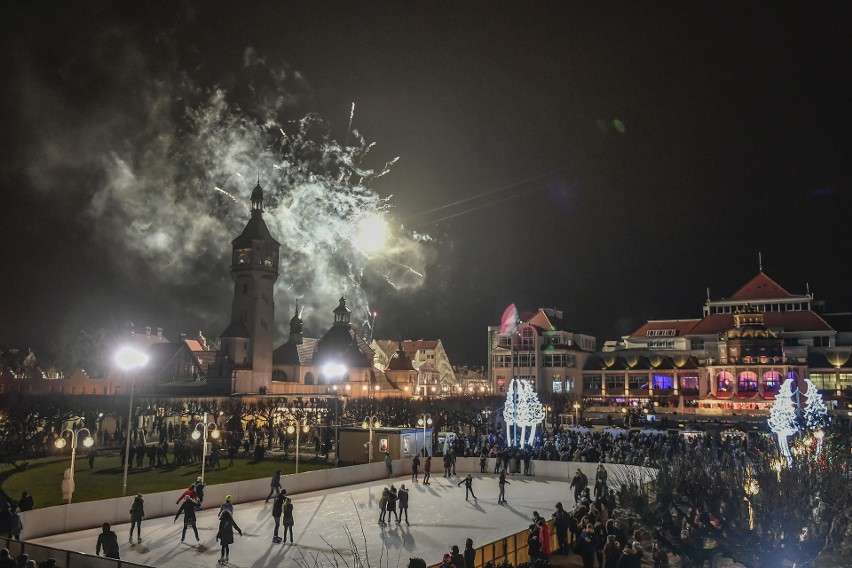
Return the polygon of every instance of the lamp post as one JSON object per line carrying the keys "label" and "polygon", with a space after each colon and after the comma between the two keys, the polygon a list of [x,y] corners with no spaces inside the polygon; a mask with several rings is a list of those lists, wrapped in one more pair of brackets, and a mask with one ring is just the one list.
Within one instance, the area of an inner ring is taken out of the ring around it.
{"label": "lamp post", "polygon": [[[338,363],[328,363],[323,366],[323,373],[326,377],[334,379],[339,382],[345,376],[347,369],[345,365]],[[334,425],[335,431],[335,468],[339,463],[339,424],[338,415],[339,397],[338,386],[336,383],[333,387],[335,395],[335,421]],[[348,383],[345,387],[348,391],[351,387]]]}
{"label": "lamp post", "polygon": [[372,463],[373,457],[373,429],[381,427],[381,421],[374,415],[368,415],[362,423],[362,429],[369,429],[368,454],[368,463]]}
{"label": "lamp post", "polygon": [[[207,418],[208,414],[204,411],[203,418],[203,422],[196,424],[191,436],[195,440],[197,440],[203,436],[202,451],[202,459],[201,480],[204,485],[205,468],[207,453],[207,445],[208,431],[211,425],[214,430],[209,434],[214,440],[219,438],[220,434],[218,429],[218,425],[214,422],[208,423]],[[199,430],[201,428],[201,433]]]}
{"label": "lamp post", "polygon": [[300,421],[295,421],[295,427],[293,423],[288,425],[287,430],[287,434],[293,434],[295,431],[296,437],[295,464],[295,473],[298,474],[299,466],[299,452],[300,436],[300,432],[308,433],[310,429],[308,425],[305,422],[300,425]]}
{"label": "lamp post", "polygon": [[75,460],[79,434],[84,430],[87,435],[83,441],[83,445],[88,448],[94,444],[94,440],[88,428],[83,427],[78,429],[67,428],[60,433],[60,437],[55,441],[54,445],[59,449],[65,448],[66,440],[61,436],[66,432],[71,432],[72,435],[71,442],[72,451],[71,456],[70,479],[70,485],[68,495],[68,503],[71,504],[74,487]]}
{"label": "lamp post", "polygon": [[752,476],[751,468],[749,467],[747,471],[747,477],[744,486],[744,490],[746,494],[745,499],[747,501],[749,514],[749,529],[754,531],[754,514],[751,499],[758,494],[760,490],[758,480]]}
{"label": "lamp post", "polygon": [[424,438],[423,439],[423,457],[426,457],[426,431],[427,425],[431,426],[433,422],[430,414],[426,413],[425,414],[421,414],[417,422],[418,426],[422,426]]}
{"label": "lamp post", "polygon": [[135,371],[145,365],[148,360],[148,356],[135,348],[131,346],[126,346],[119,349],[115,356],[115,363],[122,369],[130,374],[131,381],[130,392],[130,398],[128,416],[124,462],[122,495],[126,497],[127,491],[127,482],[129,462],[131,423],[132,419],[133,401],[133,397],[135,386]]}
{"label": "lamp post", "polygon": [[580,403],[576,401],[573,405],[574,412],[575,416],[575,426],[579,426],[579,411],[581,407]]}

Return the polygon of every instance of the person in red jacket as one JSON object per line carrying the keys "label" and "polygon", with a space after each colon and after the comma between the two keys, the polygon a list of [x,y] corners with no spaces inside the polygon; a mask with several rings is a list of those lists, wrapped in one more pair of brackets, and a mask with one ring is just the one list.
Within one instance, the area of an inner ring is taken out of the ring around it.
{"label": "person in red jacket", "polygon": [[546,521],[540,516],[537,522],[539,529],[540,557],[544,558],[548,558],[551,553],[551,539],[549,527]]}
{"label": "person in red jacket", "polygon": [[430,485],[429,480],[431,476],[431,456],[427,455],[424,466],[424,485]]}
{"label": "person in red jacket", "polygon": [[184,491],[176,502],[176,504],[180,504],[184,501],[187,496],[196,504],[198,503],[198,497],[195,490],[195,484],[193,483]]}

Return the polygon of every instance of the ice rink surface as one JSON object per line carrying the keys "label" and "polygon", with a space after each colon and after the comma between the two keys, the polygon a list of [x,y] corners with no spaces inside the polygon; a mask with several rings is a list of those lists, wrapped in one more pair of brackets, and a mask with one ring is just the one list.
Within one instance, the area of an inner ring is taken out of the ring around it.
{"label": "ice rink surface", "polygon": [[[476,474],[472,488],[479,500],[465,501],[464,484],[456,486],[465,476],[433,476],[429,486],[412,482],[409,476],[301,494],[293,494],[295,545],[272,543],[274,524],[271,514],[272,504],[260,501],[235,504],[235,520],[243,531],[242,537],[235,533],[235,542],[230,546],[230,565],[237,568],[311,565],[334,566],[333,555],[342,555],[345,560],[337,559],[339,565],[352,565],[350,535],[361,556],[369,556],[369,566],[406,567],[410,557],[421,557],[430,565],[438,563],[454,543],[463,551],[466,538],[473,538],[474,548],[528,528],[534,509],[549,519],[557,501],[562,501],[566,509],[573,506],[573,490],[569,489],[569,481],[511,474],[506,491],[507,504],[498,506],[498,483],[496,474]],[[217,515],[220,503],[205,502],[204,510],[198,512],[199,543],[189,528],[185,543],[181,543],[182,516],[174,522],[172,517],[143,520],[141,544],[128,544],[129,523],[112,526],[119,538],[121,559],[131,562],[166,568],[217,567],[221,549],[215,539],[218,528]],[[378,525],[378,501],[384,488],[392,484],[398,488],[404,484],[409,490],[409,525],[392,523],[385,527]],[[100,528],[33,539],[35,543],[94,555]]]}

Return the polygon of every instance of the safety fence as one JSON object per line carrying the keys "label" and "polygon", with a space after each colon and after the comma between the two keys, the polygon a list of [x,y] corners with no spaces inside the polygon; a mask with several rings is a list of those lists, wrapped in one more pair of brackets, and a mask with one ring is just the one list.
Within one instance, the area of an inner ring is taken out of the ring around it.
{"label": "safety fence", "polygon": [[[474,566],[469,568],[482,568],[490,562],[496,565],[507,562],[514,566],[530,560],[528,549],[528,542],[529,530],[524,530],[514,534],[476,548],[476,553]],[[559,547],[552,520],[547,523],[550,530],[551,550],[554,551]],[[440,568],[440,563],[429,566],[429,568]]]}
{"label": "safety fence", "polygon": [[35,560],[38,565],[50,559],[55,559],[57,567],[66,568],[150,568],[145,565],[114,559],[54,548],[48,546],[6,538],[0,538],[0,546],[9,550],[10,556],[14,559],[24,554],[28,555],[28,560]]}

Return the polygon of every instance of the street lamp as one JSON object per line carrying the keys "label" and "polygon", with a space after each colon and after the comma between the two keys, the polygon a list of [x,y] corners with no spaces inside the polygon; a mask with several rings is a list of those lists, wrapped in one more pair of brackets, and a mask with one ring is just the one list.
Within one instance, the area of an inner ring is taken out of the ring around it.
{"label": "street lamp", "polygon": [[305,423],[299,426],[299,421],[296,421],[295,425],[292,423],[288,425],[286,430],[288,434],[293,434],[295,431],[296,437],[295,464],[295,473],[298,474],[299,462],[299,453],[300,435],[300,431],[307,434],[310,430],[309,426]]}
{"label": "street lamp", "polygon": [[368,415],[362,423],[362,429],[369,429],[368,454],[368,462],[372,464],[373,458],[373,429],[381,427],[381,422],[376,415]]}
{"label": "street lamp", "polygon": [[133,405],[133,395],[135,387],[135,371],[145,365],[148,361],[148,355],[131,346],[124,346],[118,350],[115,356],[115,362],[121,369],[129,373],[131,378],[130,397],[127,427],[126,446],[125,448],[122,495],[126,497],[127,491],[127,482],[129,462],[131,425]]}
{"label": "street lamp", "polygon": [[[220,434],[218,427],[218,425],[214,422],[207,423],[207,412],[204,412],[203,417],[203,422],[196,424],[191,436],[195,440],[197,440],[203,436],[202,452],[202,461],[201,478],[202,484],[204,484],[205,468],[207,453],[207,444],[208,430],[212,425],[213,431],[209,434],[214,440],[219,438]],[[200,433],[199,428],[203,428]]]}
{"label": "street lamp", "polygon": [[[338,382],[345,376],[347,369],[345,365],[333,362],[323,365],[323,374],[327,377],[336,379]],[[335,393],[335,419],[334,423],[335,433],[335,467],[338,467],[339,461],[339,428],[338,411],[339,403],[338,384],[332,385]],[[352,385],[346,384],[346,390],[349,391]]]}
{"label": "street lamp", "polygon": [[575,425],[579,426],[579,420],[578,415],[579,417],[579,411],[581,407],[580,403],[576,402],[573,405],[574,412],[575,416]]}
{"label": "street lamp", "polygon": [[417,424],[423,428],[423,454],[426,458],[426,431],[427,425],[431,426],[433,422],[430,414],[421,414],[418,420]]}
{"label": "street lamp", "polygon": [[88,448],[93,446],[94,440],[88,428],[83,427],[78,429],[67,428],[60,433],[54,444],[58,449],[64,448],[67,442],[62,436],[65,432],[71,432],[72,435],[71,440],[72,451],[71,456],[70,479],[70,484],[68,494],[68,504],[71,504],[74,487],[74,478],[76,451],[78,444],[78,437],[81,432],[85,431],[87,435],[83,441],[83,445]]}

